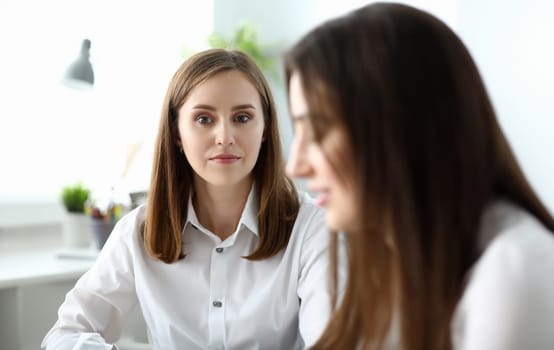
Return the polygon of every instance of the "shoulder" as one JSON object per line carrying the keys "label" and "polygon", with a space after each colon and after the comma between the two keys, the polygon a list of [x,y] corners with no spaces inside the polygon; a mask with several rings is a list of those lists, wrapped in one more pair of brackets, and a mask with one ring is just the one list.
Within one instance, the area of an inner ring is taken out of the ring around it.
{"label": "shoulder", "polygon": [[141,228],[144,221],[144,207],[139,207],[122,216],[117,222],[100,252],[95,264],[97,272],[112,270],[111,271],[127,272],[134,263],[138,257],[144,256],[144,250],[142,240]]}
{"label": "shoulder", "polygon": [[457,323],[464,324],[465,344],[464,348],[484,349],[487,343],[489,349],[516,349],[520,348],[543,349],[538,344],[554,341],[554,333],[549,328],[554,321],[554,280],[551,275],[554,270],[554,235],[549,231],[534,217],[521,208],[506,202],[497,202],[484,215],[482,226],[482,235],[486,237],[483,253],[473,268],[466,288],[457,310],[458,316]]}
{"label": "shoulder", "polygon": [[[520,279],[528,280],[537,273],[551,271],[554,266],[554,234],[547,229],[539,220],[523,209],[508,202],[501,201],[494,204],[484,215],[482,224],[481,237],[487,237],[483,242],[483,253],[475,267],[475,274],[486,274],[494,271],[507,277],[512,276],[514,280],[508,280],[516,283]],[[495,271],[496,267],[500,271]]]}
{"label": "shoulder", "polygon": [[497,292],[506,294],[507,297],[519,298],[525,294],[541,292],[534,289],[539,288],[543,291],[549,293],[548,299],[554,302],[554,279],[550,278],[554,269],[554,235],[550,232],[535,218],[519,209],[514,211],[509,225],[503,227],[489,243],[475,266],[470,284],[478,287],[482,284],[491,283],[485,281],[495,281]]}
{"label": "shoulder", "polygon": [[147,205],[143,204],[124,215],[116,224],[112,233],[113,235],[118,236],[118,238],[129,242],[130,241],[136,240],[141,237],[141,231],[143,224],[145,220],[146,212],[146,206]]}

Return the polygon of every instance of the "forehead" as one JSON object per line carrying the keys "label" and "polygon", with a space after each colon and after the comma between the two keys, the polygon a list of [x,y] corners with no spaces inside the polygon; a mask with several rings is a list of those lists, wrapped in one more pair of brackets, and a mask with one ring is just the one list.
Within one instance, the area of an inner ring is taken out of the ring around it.
{"label": "forehead", "polygon": [[261,104],[259,93],[252,81],[242,72],[234,70],[231,70],[217,73],[203,81],[192,89],[186,99],[184,104],[191,103],[223,103],[247,103],[259,105]]}
{"label": "forehead", "polygon": [[293,72],[290,79],[289,84],[289,95],[291,114],[294,116],[306,116],[308,113],[308,107],[304,91],[302,85],[302,78],[298,72]]}

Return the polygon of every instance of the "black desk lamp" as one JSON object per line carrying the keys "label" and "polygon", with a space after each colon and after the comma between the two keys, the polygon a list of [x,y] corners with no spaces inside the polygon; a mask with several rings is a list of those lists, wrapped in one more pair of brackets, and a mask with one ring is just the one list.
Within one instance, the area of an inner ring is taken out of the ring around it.
{"label": "black desk lamp", "polygon": [[80,54],[78,58],[70,65],[66,73],[65,78],[65,83],[73,87],[91,87],[94,83],[94,73],[90,59],[90,55],[91,41],[88,39],[84,39],[82,43]]}

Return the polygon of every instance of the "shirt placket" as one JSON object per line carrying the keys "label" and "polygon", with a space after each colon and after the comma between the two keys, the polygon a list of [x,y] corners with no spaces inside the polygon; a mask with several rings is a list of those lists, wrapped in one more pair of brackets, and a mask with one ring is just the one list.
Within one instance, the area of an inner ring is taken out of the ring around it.
{"label": "shirt placket", "polygon": [[225,349],[225,311],[226,307],[225,288],[226,283],[225,262],[225,250],[228,249],[219,245],[213,248],[212,252],[210,268],[210,300],[208,320],[209,330],[209,348],[214,350],[217,349]]}

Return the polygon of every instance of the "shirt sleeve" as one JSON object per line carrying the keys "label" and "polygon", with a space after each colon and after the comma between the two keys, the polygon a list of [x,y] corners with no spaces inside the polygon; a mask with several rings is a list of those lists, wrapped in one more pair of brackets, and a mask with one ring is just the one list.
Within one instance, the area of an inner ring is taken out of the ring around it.
{"label": "shirt sleeve", "polygon": [[477,265],[461,303],[459,312],[458,329],[453,329],[455,349],[466,350],[545,350],[554,348],[554,332],[552,328],[554,321],[554,279],[551,274],[554,269],[554,238],[548,231],[517,237],[513,236],[521,232],[514,232],[491,244]]}
{"label": "shirt sleeve", "polygon": [[42,347],[48,350],[100,350],[117,349],[113,344],[120,336],[124,320],[137,303],[130,247],[131,235],[136,226],[128,216],[121,219],[115,227],[93,266],[77,282],[73,289],[69,291],[58,311],[58,320],[42,341]]}
{"label": "shirt sleeve", "polygon": [[327,324],[331,308],[331,303],[329,289],[329,249],[330,233],[325,223],[324,214],[321,209],[314,207],[313,213],[301,229],[305,231],[304,238],[300,260],[300,273],[298,285],[298,295],[300,300],[299,321],[299,327],[302,338],[306,347],[310,347],[319,339]]}

